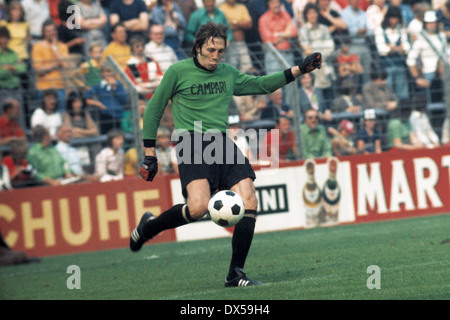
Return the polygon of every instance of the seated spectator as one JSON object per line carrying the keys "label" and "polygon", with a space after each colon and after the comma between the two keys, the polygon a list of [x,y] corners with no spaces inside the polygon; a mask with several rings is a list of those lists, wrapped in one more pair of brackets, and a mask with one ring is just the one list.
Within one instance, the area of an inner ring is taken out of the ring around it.
{"label": "seated spectator", "polygon": [[54,146],[48,130],[43,125],[38,125],[33,128],[33,137],[34,143],[29,150],[27,158],[34,170],[36,170],[35,176],[37,180],[47,185],[58,186],[65,183],[64,179],[73,178],[75,177],[67,163]]}
{"label": "seated spectator", "polygon": [[171,133],[168,129],[164,128],[159,128],[157,132],[156,147],[155,149],[158,160],[158,173],[163,174],[178,173],[178,168],[177,164],[176,155],[174,148],[171,144]]}
{"label": "seated spectator", "polygon": [[357,149],[358,153],[362,154],[375,153],[382,153],[380,132],[376,126],[376,115],[375,110],[371,109],[364,110],[363,122],[364,120],[364,126],[358,131],[357,136]]}
{"label": "seated spectator", "polygon": [[128,96],[124,86],[116,77],[113,69],[106,65],[101,66],[101,72],[102,80],[87,91],[84,95],[89,105],[94,105],[100,109],[99,121],[100,129],[100,134],[107,134],[112,128],[120,128],[120,122],[128,100]]}
{"label": "seated spectator", "polygon": [[[259,19],[258,24],[259,28],[258,29],[263,43],[271,43],[286,60],[289,65],[294,65],[294,59],[291,41],[297,37],[297,28],[292,18],[286,11],[282,9],[280,0],[269,0],[267,3],[267,10]],[[267,74],[271,74],[277,72],[281,69],[279,62],[270,52],[265,52],[264,56],[265,72]]]}
{"label": "seated spectator", "polygon": [[387,72],[383,69],[374,69],[371,75],[371,81],[365,84],[362,91],[363,95],[363,101],[366,108],[379,110],[383,110],[387,112],[390,112],[397,108],[398,101],[397,97],[387,83]]}
{"label": "seated spectator", "polygon": [[261,115],[261,119],[265,119],[272,120],[276,121],[280,116],[285,116],[293,119],[294,114],[292,108],[288,105],[283,103],[283,96],[281,88],[268,95],[268,102],[266,106],[263,110]]}
{"label": "seated spectator", "polygon": [[71,138],[81,138],[94,136],[98,136],[99,132],[97,124],[95,123],[87,109],[87,105],[86,100],[81,93],[73,91],[69,93],[67,100],[66,110],[63,114],[63,123],[67,125],[71,126]]}
{"label": "seated spectator", "polygon": [[80,0],[77,4],[80,10],[80,15],[79,22],[83,36],[86,40],[84,46],[85,50],[84,55],[90,54],[90,49],[92,44],[96,43],[100,45],[102,49],[107,46],[107,41],[103,30],[108,22],[108,18],[99,1],[91,0]]}
{"label": "seated spectator", "polygon": [[386,0],[372,0],[370,6],[366,9],[367,23],[367,24],[369,31],[373,33],[377,28],[381,27],[381,25],[388,8],[388,5],[386,4]]}
{"label": "seated spectator", "polygon": [[150,27],[149,38],[150,36],[150,41],[144,46],[144,53],[146,56],[151,58],[158,63],[163,73],[173,64],[177,62],[178,58],[173,48],[164,43],[165,36],[164,35],[164,26],[155,24]]}
{"label": "seated spectator", "polygon": [[[131,58],[131,49],[127,41],[128,37],[127,34],[126,29],[122,23],[117,23],[111,27],[111,33],[112,41],[104,49],[102,55],[102,62],[106,61],[108,55],[111,55],[112,57],[118,64],[123,70],[126,70],[128,60]],[[122,1],[118,0],[116,1]]]}
{"label": "seated spectator", "polygon": [[87,61],[83,62],[76,70],[73,74],[74,81],[80,89],[88,90],[97,83],[101,81],[101,72],[100,70],[102,62],[102,58],[103,48],[100,43],[92,43],[89,48],[89,52]]}
{"label": "seated spectator", "polygon": [[394,117],[389,120],[387,131],[388,141],[389,145],[392,149],[390,150],[412,150],[425,147],[419,140],[412,129],[410,121],[410,117],[412,110],[412,108],[408,100],[401,100],[397,109]]}
{"label": "seated spectator", "polygon": [[132,56],[127,63],[126,73],[136,87],[138,92],[143,95],[148,99],[152,98],[153,93],[160,84],[163,74],[159,66],[159,64],[149,57],[145,56],[144,49],[145,41],[143,37],[135,36],[130,41],[130,45],[132,52]]}
{"label": "seated spectator", "polygon": [[[196,38],[197,31],[199,30],[200,26],[211,20],[217,24],[220,23],[230,26],[225,15],[216,5],[215,0],[202,0],[203,7],[201,7],[191,14],[187,24],[184,36],[184,42],[185,46],[191,46]],[[232,31],[230,27],[227,32],[227,39],[230,43],[233,40]]]}
{"label": "seated spectator", "polygon": [[362,101],[361,96],[356,94],[357,89],[356,84],[351,78],[344,80],[341,84],[340,90],[340,94],[333,102],[331,108],[333,114],[348,112],[347,113],[359,114],[362,108]]}
{"label": "seated spectator", "polygon": [[124,162],[123,160],[124,152],[122,148],[124,141],[124,135],[120,130],[114,129],[108,132],[108,137],[106,146],[99,152],[95,158],[95,175],[99,177],[101,183],[102,182],[117,180],[120,180],[124,178],[124,172],[123,174],[124,166]]}
{"label": "seated spectator", "polygon": [[22,3],[16,0],[14,0],[9,2],[8,9],[8,15],[7,20],[0,20],[0,25],[3,25],[7,27],[10,34],[10,40],[8,44],[8,48],[16,52],[19,58],[19,61],[26,63],[29,58],[28,46],[30,43],[30,27],[29,23],[25,19],[25,15]]}
{"label": "seated spectator", "polygon": [[57,26],[53,20],[46,20],[42,26],[43,40],[35,43],[32,47],[31,56],[32,64],[36,74],[37,101],[41,99],[43,91],[49,89],[56,89],[58,106],[60,111],[64,110],[65,104],[65,83],[63,74],[67,71],[69,64],[67,60],[69,56],[68,48],[65,44],[58,40]]}
{"label": "seated spectator", "polygon": [[413,111],[411,112],[410,121],[412,129],[420,143],[427,148],[434,148],[440,146],[439,138],[432,126],[426,110],[427,104],[427,98],[425,94],[415,94],[412,98],[412,105]]}
{"label": "seated spectator", "polygon": [[23,106],[23,91],[21,87],[21,74],[26,71],[26,65],[20,59],[17,53],[8,47],[11,37],[8,28],[4,26],[0,26],[0,105],[3,104],[6,98],[14,98]]}
{"label": "seated spectator", "polygon": [[12,140],[17,139],[26,140],[25,134],[22,128],[19,123],[21,108],[17,100],[13,99],[7,99],[2,107],[4,113],[0,115],[0,145],[6,145]]}
{"label": "seated spectator", "polygon": [[135,35],[139,35],[145,37],[148,31],[149,21],[149,14],[145,2],[142,0],[112,0],[110,7],[110,22],[111,28],[118,24],[122,24],[126,29],[128,39]]}
{"label": "seated spectator", "polygon": [[57,128],[62,124],[62,113],[58,111],[57,91],[50,89],[44,91],[41,99],[41,103],[39,107],[32,112],[31,121],[31,128],[34,128],[39,125],[45,127],[48,131],[52,139],[55,139],[56,137]]}
{"label": "seated spectator", "polygon": [[349,120],[345,119],[341,121],[337,130],[331,127],[328,128],[328,130],[333,136],[331,143],[332,147],[332,151],[334,155],[338,157],[352,155],[356,154],[356,149],[353,142],[349,137],[354,134],[354,124]]}
{"label": "seated spectator", "polygon": [[420,2],[415,4],[413,8],[414,16],[413,20],[409,23],[407,27],[407,31],[409,35],[411,43],[413,44],[418,37],[419,37],[420,33],[423,29],[423,21],[425,13],[426,12],[431,10],[431,7],[429,3],[425,2]]}
{"label": "seated spectator", "polygon": [[[76,27],[76,23],[79,23],[79,21],[74,21],[72,17],[72,11],[68,8],[73,5],[71,1],[67,0],[60,0],[58,6],[58,11],[59,17],[61,22],[58,27],[58,37],[60,41],[66,44],[71,59],[73,59],[78,62],[80,61],[85,51],[85,47],[84,47],[86,40],[83,36],[81,29],[78,27]],[[78,63],[74,64],[78,66]]]}
{"label": "seated spectator", "polygon": [[322,56],[322,67],[314,72],[315,81],[314,82],[314,86],[318,92],[320,91],[326,103],[331,104],[334,98],[335,84],[336,77],[333,65],[328,63],[328,61],[335,49],[335,43],[328,29],[325,25],[318,22],[319,14],[319,9],[317,5],[308,2],[303,11],[305,22],[304,26],[298,31],[298,38],[303,51],[303,55],[306,56],[314,53],[315,52],[321,52]]}
{"label": "seated spectator", "polygon": [[347,37],[349,33],[348,34],[347,26],[344,20],[341,15],[337,10],[333,9],[331,5],[332,1],[328,0],[317,0],[317,5],[319,9],[319,15],[318,22],[328,27],[329,32],[333,38],[335,43],[336,47],[339,47],[341,42],[340,42],[342,38]]}
{"label": "seated spectator", "polygon": [[441,139],[442,145],[450,146],[450,127],[448,118],[446,118],[443,123],[442,130],[442,135]]}
{"label": "seated spectator", "polygon": [[[264,158],[266,156],[273,161],[280,162],[297,159],[297,147],[295,133],[291,128],[291,119],[285,116],[281,116],[277,118],[276,124],[277,123],[276,127],[267,133],[262,142],[260,157],[261,160],[269,160]],[[278,159],[270,152],[274,147],[278,152]],[[278,137],[278,140],[275,138]]]}
{"label": "seated spectator", "polygon": [[326,130],[324,126],[319,123],[319,116],[317,111],[313,109],[310,109],[305,112],[304,122],[301,126],[302,150],[303,157],[307,159],[310,158],[318,158],[327,157],[332,155],[331,142]]}
{"label": "seated spectator", "polygon": [[356,93],[361,94],[363,82],[364,83],[368,82],[363,80],[363,75],[369,77],[370,68],[364,69],[360,61],[360,57],[358,54],[350,52],[350,39],[342,39],[341,45],[339,49],[335,60],[335,64],[337,72],[337,82],[336,86],[338,91],[342,85],[342,82],[348,79],[355,81]]}
{"label": "seated spectator", "polygon": [[267,104],[267,100],[266,96],[262,95],[258,95],[252,96],[235,96],[234,98],[240,118],[241,122],[250,122],[257,121],[261,119],[262,111],[266,108]]}
{"label": "seated spectator", "polygon": [[317,111],[320,119],[322,121],[328,122],[332,120],[333,116],[331,111],[327,104],[326,104],[321,91],[316,89],[314,85],[315,78],[313,73],[308,73],[301,75],[298,79],[300,84],[298,94],[299,92],[299,100],[302,117],[304,117],[305,112],[311,108]]}
{"label": "seated spectator", "polygon": [[72,172],[77,175],[84,175],[84,173],[81,160],[78,154],[77,149],[71,146],[70,142],[72,139],[72,127],[68,124],[62,124],[57,131],[57,142],[55,146],[57,150],[67,163],[71,171]]}
{"label": "seated spectator", "polygon": [[252,19],[247,8],[243,3],[239,3],[235,0],[224,0],[226,1],[219,6],[219,10],[223,11],[230,25],[233,35],[233,39],[227,49],[228,53],[226,57],[226,61],[242,72],[245,73],[255,70],[254,69],[245,37],[245,32],[252,27]]}
{"label": "seated spectator", "polygon": [[29,147],[26,140],[15,139],[10,142],[10,150],[9,154],[3,158],[3,163],[8,169],[12,187],[15,188],[21,188],[33,186],[41,184],[33,176],[34,171],[32,167],[28,162],[27,157]]}
{"label": "seated spectator", "polygon": [[25,20],[29,25],[30,29],[31,43],[41,40],[43,36],[42,31],[42,26],[46,20],[50,19],[49,7],[47,1],[37,0],[22,0],[21,3],[23,7]]}
{"label": "seated spectator", "polygon": [[185,56],[181,48],[184,36],[184,32],[187,23],[176,1],[172,0],[158,0],[156,6],[152,9],[151,14],[151,19],[152,23],[163,26],[164,32],[164,40],[165,44],[172,48],[176,53],[179,60],[184,59]]}

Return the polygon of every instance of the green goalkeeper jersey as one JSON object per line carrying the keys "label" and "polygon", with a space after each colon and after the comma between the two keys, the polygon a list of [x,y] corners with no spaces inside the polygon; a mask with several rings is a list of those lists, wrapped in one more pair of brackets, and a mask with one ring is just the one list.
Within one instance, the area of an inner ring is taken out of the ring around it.
{"label": "green goalkeeper jersey", "polygon": [[158,127],[166,106],[171,98],[175,129],[184,129],[192,132],[200,130],[198,126],[194,127],[194,121],[201,121],[201,133],[211,129],[215,129],[225,133],[228,126],[228,115],[230,103],[233,96],[268,94],[285,85],[294,78],[288,80],[287,71],[281,71],[277,73],[265,76],[255,76],[244,74],[232,66],[224,63],[219,64],[214,71],[205,70],[195,58],[180,61],[174,64],[166,71],[162,80],[148,104],[144,114],[143,140],[155,140]]}

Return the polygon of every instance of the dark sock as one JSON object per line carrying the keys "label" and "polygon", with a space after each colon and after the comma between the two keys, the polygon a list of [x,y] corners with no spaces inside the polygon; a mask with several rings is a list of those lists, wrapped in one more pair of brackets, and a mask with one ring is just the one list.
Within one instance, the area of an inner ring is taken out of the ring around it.
{"label": "dark sock", "polygon": [[249,251],[250,249],[254,233],[255,223],[256,210],[245,210],[245,214],[241,221],[236,225],[234,231],[232,239],[232,256],[228,276],[228,280],[230,280],[236,276],[235,269],[236,267],[243,268]]}
{"label": "dark sock", "polygon": [[171,208],[166,211],[162,213],[156,218],[147,222],[144,226],[143,230],[144,236],[150,239],[155,236],[159,233],[165,230],[170,229],[176,228],[191,222],[195,221],[190,215],[187,205],[183,204],[177,204]]}

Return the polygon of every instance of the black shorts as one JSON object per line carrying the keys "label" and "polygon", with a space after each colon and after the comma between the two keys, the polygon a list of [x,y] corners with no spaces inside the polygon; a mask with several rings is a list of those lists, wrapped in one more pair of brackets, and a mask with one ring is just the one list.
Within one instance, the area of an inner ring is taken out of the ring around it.
{"label": "black shorts", "polygon": [[248,160],[242,153],[233,141],[226,134],[197,134],[187,133],[180,136],[176,148],[179,172],[183,196],[187,199],[187,193],[186,186],[192,181],[200,179],[207,179],[210,186],[211,194],[219,190],[228,190],[237,183],[246,178],[256,179],[255,173]]}

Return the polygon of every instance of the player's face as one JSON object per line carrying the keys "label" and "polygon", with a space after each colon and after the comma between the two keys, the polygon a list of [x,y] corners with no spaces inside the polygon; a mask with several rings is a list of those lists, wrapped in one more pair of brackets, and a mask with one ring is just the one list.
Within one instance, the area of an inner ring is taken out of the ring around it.
{"label": "player's face", "polygon": [[216,69],[220,61],[223,57],[225,52],[226,45],[224,39],[220,38],[210,38],[201,48],[197,48],[197,58],[200,64],[205,68],[212,71]]}

